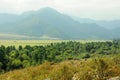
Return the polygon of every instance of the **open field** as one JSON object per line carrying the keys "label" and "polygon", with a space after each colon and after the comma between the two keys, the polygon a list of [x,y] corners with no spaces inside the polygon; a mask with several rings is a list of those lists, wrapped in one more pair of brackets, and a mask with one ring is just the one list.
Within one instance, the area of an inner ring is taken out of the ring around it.
{"label": "open field", "polygon": [[52,43],[59,43],[63,42],[74,41],[83,43],[90,42],[100,42],[111,41],[109,40],[0,40],[0,45],[9,46],[14,46],[19,47],[17,46],[22,45],[24,48],[25,45],[29,45],[33,46],[38,45],[36,46],[42,45],[43,46],[48,45]]}

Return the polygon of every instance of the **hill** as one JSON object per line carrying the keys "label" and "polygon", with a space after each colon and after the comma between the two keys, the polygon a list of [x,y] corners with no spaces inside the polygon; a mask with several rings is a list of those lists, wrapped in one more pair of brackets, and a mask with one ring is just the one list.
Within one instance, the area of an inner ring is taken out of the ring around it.
{"label": "hill", "polygon": [[95,20],[87,18],[80,18],[75,16],[71,16],[73,19],[81,23],[88,23],[89,24],[94,23],[100,26],[110,30],[113,30],[117,28],[120,28],[120,20]]}
{"label": "hill", "polygon": [[[113,38],[112,33],[108,30],[96,24],[92,23],[81,23],[77,21],[76,21],[69,16],[63,14],[51,8],[47,8],[49,7],[45,8],[44,8],[37,11],[32,11],[26,12],[20,15],[8,14],[7,14],[3,16],[3,14],[0,14],[0,33],[10,34],[14,34],[27,36],[42,37],[47,36],[47,38],[52,39],[109,39]],[[1,20],[4,19],[4,21]]]}
{"label": "hill", "polygon": [[[59,63],[46,62],[43,64],[35,67],[31,67],[23,69],[11,71],[4,74],[1,74],[0,76],[0,80],[52,80],[50,79],[55,80],[77,80],[75,79],[80,80],[108,80],[109,78],[119,76],[120,72],[120,69],[119,64],[115,63],[114,59],[117,57],[110,58],[106,57],[105,59],[105,57],[103,58],[89,59],[85,61],[86,60],[74,61],[76,60],[66,61]],[[119,59],[118,57],[117,59]]]}
{"label": "hill", "polygon": [[[120,49],[120,41],[118,40],[113,40],[115,41],[96,42],[92,42],[82,43],[74,41],[63,42],[59,43],[51,43],[50,45],[44,46],[31,46],[27,45],[23,47],[24,46],[20,46],[17,48],[14,46],[7,46],[1,45],[0,48],[0,75],[0,80],[17,80],[43,80],[47,79],[58,80],[72,80],[74,77],[75,76],[81,80],[106,80],[111,77],[115,76],[119,76],[120,72],[120,63],[119,65],[120,59],[120,53],[119,55]],[[13,42],[17,44],[17,42],[15,41]],[[20,70],[14,70],[16,69],[22,69]],[[38,67],[33,67],[33,66],[37,66]],[[24,43],[26,43],[25,40]]]}
{"label": "hill", "polygon": [[120,37],[119,33],[120,35],[120,27],[118,27],[116,28],[112,30],[110,30],[114,32],[114,37],[116,38]]}

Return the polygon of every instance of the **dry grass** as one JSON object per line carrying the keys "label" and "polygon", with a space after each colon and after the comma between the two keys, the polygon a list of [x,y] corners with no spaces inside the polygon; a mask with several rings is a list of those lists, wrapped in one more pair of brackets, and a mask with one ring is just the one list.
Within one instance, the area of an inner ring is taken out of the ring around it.
{"label": "dry grass", "polygon": [[120,76],[120,64],[115,62],[116,57],[109,58],[107,57],[105,58],[90,59],[86,60],[78,60],[80,61],[76,60],[66,61],[59,63],[54,63],[46,62],[43,64],[35,67],[31,67],[24,69],[11,71],[4,74],[0,75],[0,80],[107,80],[109,78],[117,76]]}

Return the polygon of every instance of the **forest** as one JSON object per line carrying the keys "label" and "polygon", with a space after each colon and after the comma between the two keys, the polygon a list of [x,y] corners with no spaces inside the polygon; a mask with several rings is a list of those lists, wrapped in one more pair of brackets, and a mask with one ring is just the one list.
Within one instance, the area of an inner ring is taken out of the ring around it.
{"label": "forest", "polygon": [[93,58],[97,56],[100,57],[107,55],[106,56],[116,55],[119,54],[120,50],[120,40],[112,40],[114,41],[98,42],[90,42],[82,43],[74,41],[65,42],[57,43],[51,43],[50,45],[42,46],[33,46],[27,45],[24,47],[20,46],[17,48],[14,46],[10,46],[6,47],[3,45],[0,46],[0,73],[4,73],[12,70],[25,68],[27,67],[39,65],[45,62],[52,62],[56,63],[61,62],[67,60],[80,60],[82,59],[87,60],[89,58]]}

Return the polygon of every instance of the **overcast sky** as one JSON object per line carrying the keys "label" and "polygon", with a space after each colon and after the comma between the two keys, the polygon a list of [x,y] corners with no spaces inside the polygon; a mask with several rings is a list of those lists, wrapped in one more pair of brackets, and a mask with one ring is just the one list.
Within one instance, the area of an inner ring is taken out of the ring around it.
{"label": "overcast sky", "polygon": [[31,10],[38,10],[43,7],[51,7],[63,13],[71,15],[78,16],[84,18],[101,19],[111,20],[112,19],[120,19],[120,0],[0,0],[0,13],[20,13]]}

